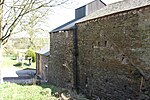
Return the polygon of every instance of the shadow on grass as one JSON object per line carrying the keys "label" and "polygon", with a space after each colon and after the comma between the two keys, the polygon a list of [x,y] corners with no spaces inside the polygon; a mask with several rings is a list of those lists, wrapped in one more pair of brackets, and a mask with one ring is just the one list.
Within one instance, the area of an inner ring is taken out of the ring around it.
{"label": "shadow on grass", "polygon": [[15,64],[12,65],[16,67],[21,67],[23,65],[21,64],[23,63],[19,62]]}
{"label": "shadow on grass", "polygon": [[[31,66],[31,64],[18,62],[19,63],[13,64],[13,66],[18,67],[26,66],[27,67]],[[29,67],[29,69],[30,69],[30,68]]]}
{"label": "shadow on grass", "polygon": [[35,70],[37,69],[31,68],[25,68],[22,70]]}
{"label": "shadow on grass", "polygon": [[31,66],[31,64],[25,63],[23,64],[26,66]]}

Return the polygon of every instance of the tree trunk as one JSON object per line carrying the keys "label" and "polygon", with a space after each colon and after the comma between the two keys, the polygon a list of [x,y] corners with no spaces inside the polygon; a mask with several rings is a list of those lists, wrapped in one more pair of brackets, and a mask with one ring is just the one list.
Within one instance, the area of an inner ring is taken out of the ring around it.
{"label": "tree trunk", "polygon": [[[3,8],[3,4],[0,4],[0,59],[0,63],[2,63],[2,14]],[[0,3],[2,3],[2,1],[0,0]]]}
{"label": "tree trunk", "polygon": [[1,44],[2,44],[0,40],[0,64],[2,63],[2,45]]}

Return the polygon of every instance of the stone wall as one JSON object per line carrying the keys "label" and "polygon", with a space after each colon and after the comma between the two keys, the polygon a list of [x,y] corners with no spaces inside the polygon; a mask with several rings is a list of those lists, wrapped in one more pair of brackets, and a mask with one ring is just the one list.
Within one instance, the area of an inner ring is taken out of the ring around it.
{"label": "stone wall", "polygon": [[50,56],[49,67],[48,71],[49,69],[48,75],[49,73],[49,82],[57,86],[64,87],[66,87],[71,88],[73,84],[73,67],[72,69],[73,63],[73,31],[66,31],[64,32],[51,33],[50,36]]}
{"label": "stone wall", "polygon": [[48,60],[49,58],[48,57],[44,55],[40,55],[41,60],[40,64],[41,62],[41,73],[40,74],[43,80],[44,78],[45,82],[48,78]]}
{"label": "stone wall", "polygon": [[36,53],[36,60],[37,58],[36,63],[36,73],[41,76],[42,79],[46,81],[48,77],[48,61],[49,57],[41,54]]}
{"label": "stone wall", "polygon": [[110,15],[80,23],[77,24],[78,42],[78,46],[79,54],[78,58],[79,76],[79,88],[85,93],[89,96],[98,96],[106,100],[122,100],[131,99],[135,100],[144,98],[144,100],[149,98],[150,94],[147,89],[150,88],[148,84],[150,77],[146,77],[150,75],[150,16],[150,7],[149,6],[140,8],[128,11],[126,11]]}

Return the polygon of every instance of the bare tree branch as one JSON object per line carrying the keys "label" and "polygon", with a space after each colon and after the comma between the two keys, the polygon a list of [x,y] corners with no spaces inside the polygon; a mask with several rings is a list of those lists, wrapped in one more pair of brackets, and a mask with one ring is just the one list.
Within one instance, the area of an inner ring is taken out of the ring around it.
{"label": "bare tree branch", "polygon": [[0,5],[3,5],[5,1],[6,0],[2,0],[0,3]]}
{"label": "bare tree branch", "polygon": [[[10,38],[10,34],[11,35],[14,28],[12,27],[16,24],[17,26],[16,22],[17,24],[17,20],[19,22],[23,16],[22,15],[22,14],[24,10],[25,9],[22,9],[19,14],[14,20],[10,26],[8,28],[4,36],[2,36],[2,42],[8,38],[9,36]],[[22,1],[22,3],[23,3],[23,2]]]}
{"label": "bare tree branch", "polygon": [[[51,0],[44,2],[46,1],[40,0],[24,0],[21,2],[17,1],[13,2],[14,4],[10,6],[6,6],[10,8],[5,14],[6,15],[7,15],[6,23],[5,23],[2,28],[3,32],[4,30],[8,30],[4,33],[3,34],[2,39],[3,43],[6,39],[7,42],[7,38],[9,38],[11,36],[12,32],[19,21],[26,15],[28,15],[28,14],[38,10],[42,8],[48,7],[48,9],[52,7],[58,6],[63,4],[67,2],[69,0],[60,1],[62,2],[57,2],[57,0]],[[41,17],[41,18],[44,17],[44,13]],[[13,11],[14,15],[11,14]],[[9,15],[8,13],[9,11]]]}

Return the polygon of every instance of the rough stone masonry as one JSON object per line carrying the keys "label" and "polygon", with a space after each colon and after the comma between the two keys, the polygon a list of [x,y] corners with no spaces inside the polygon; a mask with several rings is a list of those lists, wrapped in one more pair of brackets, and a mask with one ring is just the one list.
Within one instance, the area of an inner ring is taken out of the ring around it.
{"label": "rough stone masonry", "polygon": [[111,14],[100,17],[82,22],[76,24],[77,29],[76,31],[72,30],[64,31],[59,32],[50,34],[50,53],[49,70],[48,74],[49,82],[55,85],[62,87],[72,87],[75,85],[79,90],[85,94],[90,97],[98,97],[103,100],[143,100],[150,100],[150,6],[145,6],[138,8],[129,10]]}
{"label": "rough stone masonry", "polygon": [[49,82],[57,86],[63,87],[67,87],[72,88],[73,82],[73,66],[72,68],[73,64],[73,32],[71,31],[65,31],[67,32],[63,32],[51,33],[50,36],[51,40],[50,38],[51,43],[50,48],[50,56],[49,67],[48,76]]}
{"label": "rough stone masonry", "polygon": [[78,46],[79,54],[78,58],[79,74],[80,83],[79,84],[80,89],[85,92],[89,96],[97,96],[105,100],[130,100],[128,99],[135,100],[150,100],[150,77],[149,79],[150,71],[150,6],[145,6],[147,7],[143,7],[113,14],[90,20],[83,22],[77,24],[78,42]]}

